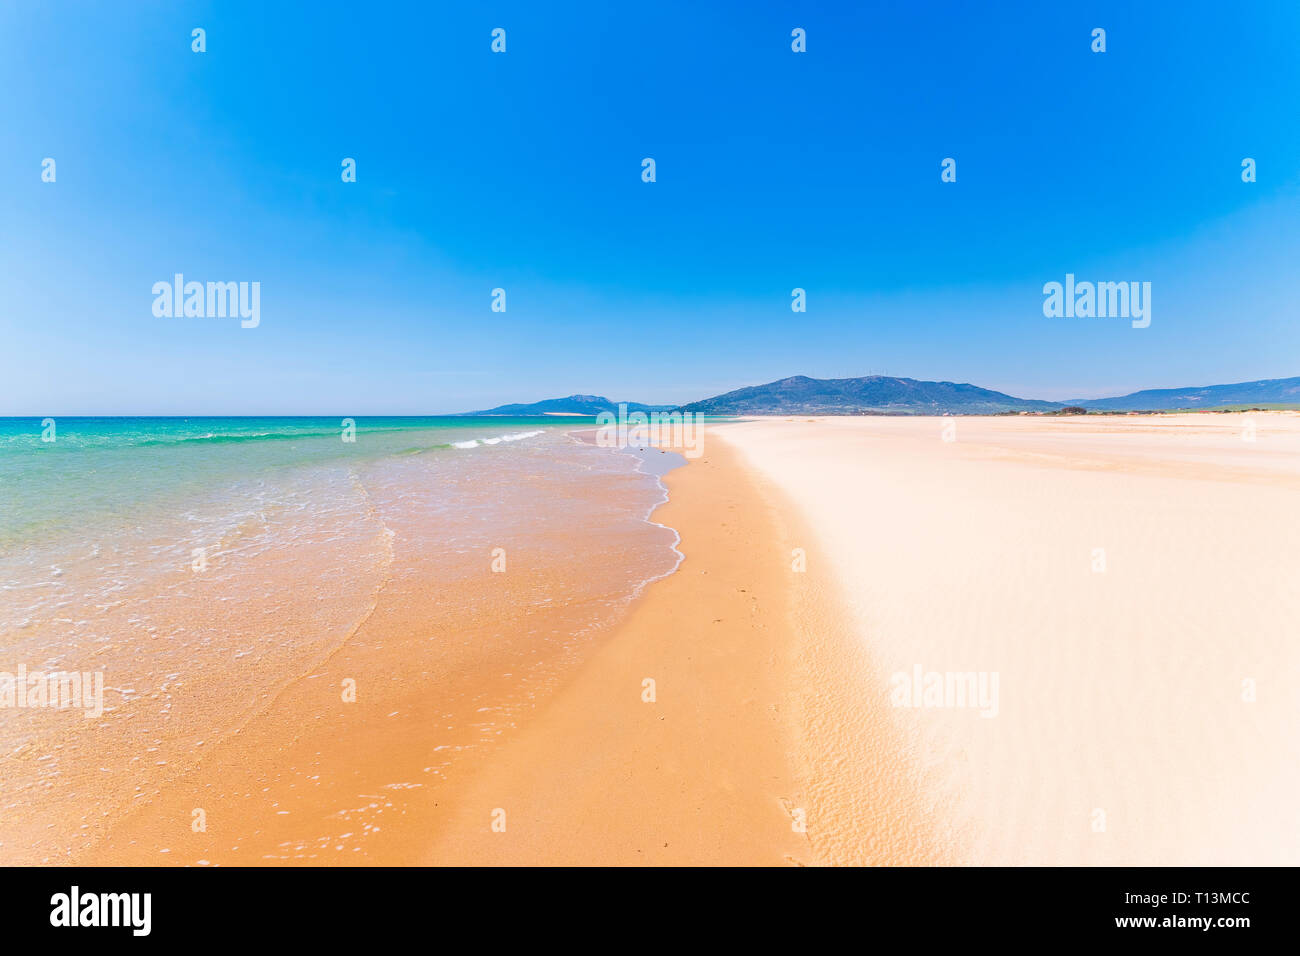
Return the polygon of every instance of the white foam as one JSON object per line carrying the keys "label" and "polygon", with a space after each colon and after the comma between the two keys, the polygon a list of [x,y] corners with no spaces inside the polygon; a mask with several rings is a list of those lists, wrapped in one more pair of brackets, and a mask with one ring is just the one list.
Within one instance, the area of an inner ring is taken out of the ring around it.
{"label": "white foam", "polygon": [[474,439],[452,443],[453,447],[464,449],[468,449],[484,445],[494,445],[503,442],[512,442],[527,439],[541,435],[545,432],[539,430],[508,434],[478,439]]}

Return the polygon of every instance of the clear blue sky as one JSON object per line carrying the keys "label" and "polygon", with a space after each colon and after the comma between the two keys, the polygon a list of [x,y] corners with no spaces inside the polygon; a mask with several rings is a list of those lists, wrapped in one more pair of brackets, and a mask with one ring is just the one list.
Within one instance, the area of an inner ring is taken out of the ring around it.
{"label": "clear blue sky", "polygon": [[[1300,3],[827,3],[337,4],[133,2],[129,4],[16,1],[0,4],[0,414],[440,413],[586,391],[645,402],[684,401],[793,374],[833,377],[878,373],[975,383],[1029,397],[1070,398],[1300,374]],[[1044,319],[1041,286],[1070,272],[1082,279],[1151,281],[1152,327],[1135,331],[1122,319]],[[261,327],[213,318],[155,318],[151,286],[181,271],[188,279],[261,282]],[[790,312],[791,288],[807,289],[808,313]],[[507,54],[489,52],[492,28],[507,29]],[[958,182],[940,183],[942,158],[957,158]],[[342,158],[358,160],[358,183],[340,182]],[[808,53],[790,52],[792,28],[807,29]],[[207,53],[191,53],[191,28],[207,29]],[[492,288],[507,289],[507,313],[489,311]],[[1092,28],[1107,29],[1107,53],[1090,52]],[[1241,182],[1240,161],[1257,159],[1258,183]],[[57,183],[41,183],[42,158],[57,160]],[[640,181],[645,156],[656,158],[658,182]]]}

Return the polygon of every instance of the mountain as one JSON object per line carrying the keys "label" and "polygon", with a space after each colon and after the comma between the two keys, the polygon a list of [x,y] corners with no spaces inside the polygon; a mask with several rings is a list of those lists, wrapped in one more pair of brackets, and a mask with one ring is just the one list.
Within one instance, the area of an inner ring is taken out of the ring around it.
{"label": "mountain", "polygon": [[1210,408],[1228,405],[1300,404],[1300,377],[1200,387],[1144,390],[1120,397],[1084,400],[1068,403],[1080,405],[1091,410],[1160,410]]}
{"label": "mountain", "polygon": [[796,376],[763,385],[742,388],[715,397],[681,406],[684,411],[715,415],[803,414],[818,415],[865,414],[931,415],[948,413],[963,414],[987,414],[1011,411],[1055,411],[1066,404],[1023,399],[971,385],[880,376],[825,380]]}
{"label": "mountain", "polygon": [[[1023,399],[973,385],[880,376],[824,380],[795,376],[766,384],[744,388],[681,406],[626,403],[630,412],[681,410],[719,416],[804,414],[809,415],[883,414],[901,415],[994,414],[1002,412],[1053,412],[1068,406],[1080,406],[1093,411],[1166,410],[1281,404],[1300,405],[1300,377],[1201,387],[1144,390],[1120,397],[1057,402]],[[573,395],[526,404],[511,404],[464,414],[485,416],[596,415],[602,412],[618,413],[618,404],[600,395]]]}
{"label": "mountain", "polygon": [[[550,399],[527,404],[508,404],[485,410],[463,413],[468,416],[506,416],[517,417],[547,415],[571,415],[594,416],[602,412],[618,413],[619,404],[601,396],[576,394],[567,397]],[[627,402],[627,411],[634,412],[668,411],[675,407],[670,405],[649,405]]]}

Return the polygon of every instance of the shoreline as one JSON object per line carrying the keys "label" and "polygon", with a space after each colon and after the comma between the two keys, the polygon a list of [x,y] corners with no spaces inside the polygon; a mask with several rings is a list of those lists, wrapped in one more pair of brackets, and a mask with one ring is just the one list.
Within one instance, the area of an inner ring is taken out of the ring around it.
{"label": "shoreline", "polygon": [[[651,515],[655,521],[678,530],[683,558],[676,571],[646,589],[628,615],[539,713],[466,785],[421,861],[428,864],[669,865],[804,865],[815,861],[805,835],[793,829],[792,811],[806,803],[790,756],[799,733],[791,707],[794,648],[787,628],[793,595],[776,564],[753,560],[764,552],[779,556],[771,513],[730,452],[718,443],[703,456],[665,475],[669,499]],[[505,832],[492,830],[493,810],[505,810]],[[648,679],[653,680],[653,701],[646,700]]]}
{"label": "shoreline", "polygon": [[[628,617],[538,714],[457,797],[448,822],[421,862],[429,864],[664,865],[911,865],[950,862],[933,839],[936,811],[919,795],[915,765],[888,709],[859,694],[876,670],[848,615],[841,585],[826,565],[794,571],[793,548],[815,540],[798,508],[718,432],[728,425],[713,425],[706,455],[665,475],[670,499],[653,517],[678,530],[684,557],[676,572],[647,589]],[[646,676],[654,678],[655,701],[643,700]],[[504,811],[504,830],[492,829],[492,813]]]}

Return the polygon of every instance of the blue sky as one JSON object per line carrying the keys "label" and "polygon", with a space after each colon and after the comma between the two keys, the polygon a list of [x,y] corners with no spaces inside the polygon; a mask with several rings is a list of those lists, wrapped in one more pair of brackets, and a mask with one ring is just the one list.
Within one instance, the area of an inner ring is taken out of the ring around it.
{"label": "blue sky", "polygon": [[[1028,397],[1071,398],[1300,374],[1300,113],[1300,3],[1267,3],[972,3],[686,4],[313,4],[296,13],[265,3],[21,3],[0,5],[0,414],[435,414],[586,391],[648,402],[684,401],[793,374],[833,377],[878,373],[974,383]],[[1041,286],[1070,272],[1082,279],[1152,282],[1152,326],[1134,330],[1122,319],[1045,319]],[[151,286],[179,271],[192,280],[261,282],[261,326],[250,330],[227,318],[155,318]],[[957,183],[940,183],[942,158],[957,159]],[[340,182],[342,158],[357,159],[358,182]],[[807,289],[808,312],[790,312],[792,288]],[[1092,28],[1107,29],[1107,53],[1090,52]],[[792,28],[806,29],[808,53],[790,52]],[[507,53],[490,52],[492,28],[507,30]],[[494,287],[507,289],[507,313],[489,310]],[[1258,182],[1241,182],[1242,158],[1257,160]],[[191,52],[192,28],[207,30],[207,53]],[[57,182],[41,183],[42,158],[56,159]],[[657,183],[641,182],[642,158],[656,159]]]}

